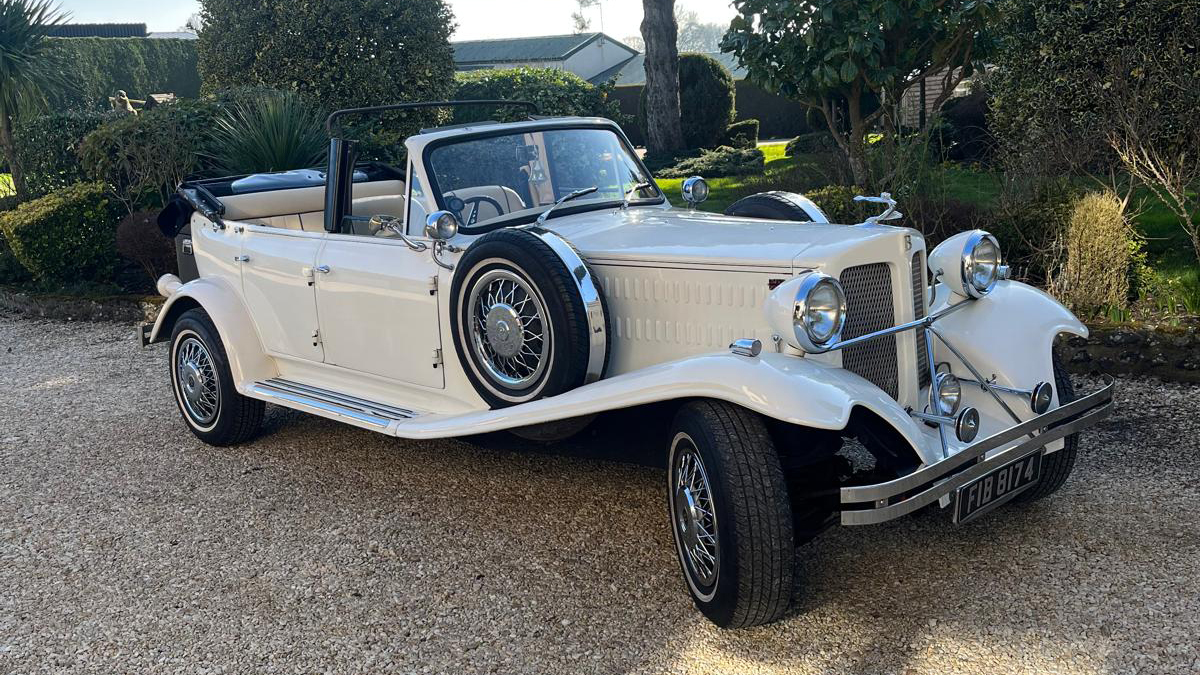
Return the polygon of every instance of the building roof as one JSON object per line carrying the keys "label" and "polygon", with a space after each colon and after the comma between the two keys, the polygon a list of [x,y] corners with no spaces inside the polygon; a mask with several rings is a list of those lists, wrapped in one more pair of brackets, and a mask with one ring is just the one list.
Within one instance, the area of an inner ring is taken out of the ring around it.
{"label": "building roof", "polygon": [[188,31],[167,31],[163,32],[149,32],[146,37],[152,39],[175,39],[194,40],[198,39],[198,35],[194,32]]}
{"label": "building roof", "polygon": [[147,37],[147,26],[143,23],[130,23],[126,24],[114,23],[80,24],[62,24],[50,27],[47,34],[52,37],[70,38],[87,37],[121,38],[136,37]]}
{"label": "building roof", "polygon": [[638,54],[636,50],[602,33],[598,32],[564,35],[462,41],[452,43],[455,64],[461,68],[474,64],[565,60],[584,47],[599,39],[603,39],[628,51],[631,56]]}
{"label": "building roof", "polygon": [[[644,54],[639,53],[626,61],[603,72],[589,79],[592,84],[599,84],[613,80],[616,86],[641,86],[645,84]],[[704,54],[718,61],[728,70],[735,81],[746,79],[747,71],[739,65],[737,59],[734,55],[720,52],[710,52]]]}

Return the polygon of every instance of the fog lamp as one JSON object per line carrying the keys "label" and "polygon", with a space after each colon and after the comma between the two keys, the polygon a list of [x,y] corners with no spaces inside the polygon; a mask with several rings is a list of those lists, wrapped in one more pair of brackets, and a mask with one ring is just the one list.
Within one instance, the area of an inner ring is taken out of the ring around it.
{"label": "fog lamp", "polygon": [[957,412],[961,403],[962,393],[961,384],[957,377],[948,372],[939,372],[934,380],[933,393],[933,405],[936,413],[947,417],[952,416]]}
{"label": "fog lamp", "polygon": [[980,423],[980,417],[978,411],[972,407],[967,407],[962,409],[955,419],[954,427],[956,436],[960,442],[971,443],[978,435]]}
{"label": "fog lamp", "polygon": [[1033,412],[1039,415],[1043,414],[1049,410],[1054,394],[1054,387],[1048,382],[1040,382],[1031,389],[1030,400],[1030,404]]}

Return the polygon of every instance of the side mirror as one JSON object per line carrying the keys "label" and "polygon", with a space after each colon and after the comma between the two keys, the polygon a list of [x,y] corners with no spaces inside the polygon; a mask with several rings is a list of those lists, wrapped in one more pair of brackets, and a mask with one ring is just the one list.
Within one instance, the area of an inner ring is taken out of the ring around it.
{"label": "side mirror", "polygon": [[427,215],[424,232],[425,236],[436,241],[444,242],[452,238],[457,234],[459,225],[456,217],[449,211],[441,210]]}
{"label": "side mirror", "polygon": [[684,200],[688,203],[690,208],[695,208],[696,205],[705,201],[709,195],[709,187],[706,181],[700,176],[695,176],[685,179],[681,188],[681,193]]}

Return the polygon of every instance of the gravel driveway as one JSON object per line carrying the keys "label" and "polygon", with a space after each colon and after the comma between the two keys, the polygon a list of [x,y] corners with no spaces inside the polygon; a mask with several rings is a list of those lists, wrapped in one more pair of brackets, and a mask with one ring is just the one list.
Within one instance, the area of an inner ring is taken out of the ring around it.
{"label": "gravel driveway", "polygon": [[170,398],[163,346],[140,350],[129,326],[62,324],[0,317],[0,672],[96,672],[805,673],[1200,673],[1199,389],[1147,380],[1124,379],[1118,393],[1120,411],[1082,441],[1081,464],[1066,487],[1047,503],[1003,510],[972,525],[954,528],[943,513],[928,513],[876,528],[836,529],[797,550],[801,582],[792,615],[771,626],[734,632],[716,630],[691,607],[672,553],[658,461],[626,446],[616,455],[602,441],[546,451],[511,443],[409,442],[270,407],[265,435],[247,446],[219,449],[203,446],[185,429]]}

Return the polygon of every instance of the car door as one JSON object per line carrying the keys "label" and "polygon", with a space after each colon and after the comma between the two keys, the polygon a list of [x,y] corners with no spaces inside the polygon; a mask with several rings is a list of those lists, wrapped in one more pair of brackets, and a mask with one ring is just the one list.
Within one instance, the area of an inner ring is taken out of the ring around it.
{"label": "car door", "polygon": [[249,313],[256,325],[265,349],[270,353],[319,362],[325,357],[318,335],[318,321],[312,274],[312,269],[325,235],[321,232],[310,232],[239,222],[242,229],[241,264],[243,292]]}
{"label": "car door", "polygon": [[[355,227],[346,232],[328,234],[317,260],[316,296],[326,363],[424,387],[444,388],[444,380],[440,354],[441,341],[436,288],[438,269],[429,250],[415,251],[394,233],[386,230],[372,232],[371,228]],[[355,214],[360,223],[365,218],[375,214]]]}

